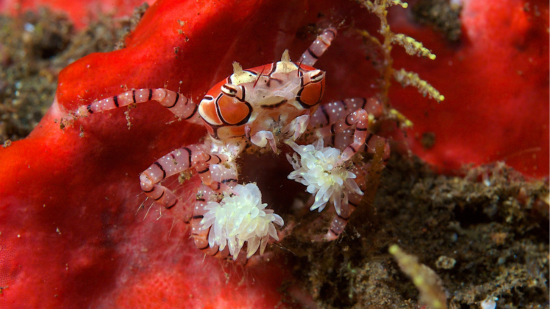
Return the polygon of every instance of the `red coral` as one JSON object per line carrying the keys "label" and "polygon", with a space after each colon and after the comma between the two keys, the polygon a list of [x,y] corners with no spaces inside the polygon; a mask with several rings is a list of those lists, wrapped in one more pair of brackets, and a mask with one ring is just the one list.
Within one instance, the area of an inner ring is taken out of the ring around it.
{"label": "red coral", "polygon": [[[0,286],[6,287],[0,297],[0,307],[12,308],[111,307],[123,308],[224,307],[273,307],[282,301],[279,289],[284,279],[289,279],[288,266],[272,263],[244,271],[237,266],[222,267],[223,262],[203,256],[188,238],[187,227],[166,214],[158,220],[158,208],[154,206],[147,217],[137,209],[144,197],[140,194],[138,174],[156,159],[176,147],[195,142],[205,133],[202,128],[175,121],[171,113],[154,103],[143,104],[130,112],[132,127],[129,131],[123,109],[107,112],[77,122],[75,127],[61,131],[55,120],[63,116],[63,110],[75,110],[76,106],[132,88],[165,87],[189,95],[196,103],[213,84],[231,73],[231,62],[237,60],[247,68],[274,61],[288,48],[295,59],[312,40],[304,35],[307,24],[321,20],[354,20],[355,26],[371,28],[379,22],[352,3],[288,1],[191,1],[163,0],[150,7],[133,34],[126,41],[127,48],[106,54],[93,54],[75,62],[61,72],[56,102],[32,134],[0,152],[0,223]],[[397,56],[396,63],[430,81],[446,95],[447,100],[438,105],[406,90],[395,91],[392,102],[416,123],[415,132],[435,131],[436,145],[429,151],[421,150],[413,137],[413,149],[433,163],[454,168],[465,162],[481,163],[504,157],[516,158],[534,145],[542,149],[536,163],[540,175],[548,174],[547,36],[540,37],[541,17],[525,18],[512,0],[511,5],[491,10],[466,6],[464,46],[450,48],[431,32],[411,28],[394,30],[410,32],[438,55],[438,60],[429,63],[407,56]],[[372,84],[376,75],[364,55],[358,37],[341,35],[318,65],[328,72],[326,100],[373,94]],[[488,44],[483,31],[494,33],[509,12],[516,12],[508,28],[511,38],[498,45]],[[474,9],[494,19],[479,30],[470,12]],[[180,191],[191,199],[195,182],[187,182]],[[542,131],[525,130],[534,123],[547,127]],[[544,18],[548,16],[547,5],[538,6]],[[520,67],[524,75],[505,76]],[[539,67],[546,62],[543,70],[529,63],[530,55]],[[534,107],[546,111],[525,113]],[[366,71],[372,73],[372,79],[365,78]],[[484,76],[477,83],[472,76]],[[81,125],[85,136],[79,137]]]}

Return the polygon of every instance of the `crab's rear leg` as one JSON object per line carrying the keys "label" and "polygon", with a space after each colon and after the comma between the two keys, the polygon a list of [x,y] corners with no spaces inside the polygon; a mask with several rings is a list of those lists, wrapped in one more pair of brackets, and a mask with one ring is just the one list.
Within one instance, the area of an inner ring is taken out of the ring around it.
{"label": "crab's rear leg", "polygon": [[337,30],[331,27],[326,29],[319,35],[318,35],[316,39],[301,56],[299,62],[309,66],[313,66],[317,60],[328,48],[331,44],[332,40],[336,37]]}
{"label": "crab's rear leg", "polygon": [[180,118],[186,120],[193,122],[198,122],[199,119],[197,111],[198,105],[191,102],[188,98],[181,94],[170,90],[160,88],[158,89],[144,88],[146,89],[137,89],[129,91],[107,98],[94,102],[86,106],[82,106],[76,111],[76,116],[84,116],[103,111],[114,109],[132,104],[143,103],[153,100],[158,102]]}
{"label": "crab's rear leg", "polygon": [[[173,175],[178,174],[186,170],[195,168],[198,165],[208,164],[214,157],[203,151],[199,145],[192,145],[190,146],[181,148],[173,151],[159,159],[155,162],[140,175],[140,182],[141,188],[147,196],[166,208],[170,209],[176,206],[180,209],[184,209],[184,221],[188,222],[191,216],[191,211],[185,211],[185,207],[182,202],[178,199],[172,191],[160,184],[161,181]],[[226,160],[224,155],[215,156],[215,160],[219,159]]]}
{"label": "crab's rear leg", "polygon": [[[356,193],[348,191],[348,197],[347,201],[343,201],[341,204],[339,213],[335,211],[335,214],[331,222],[329,229],[327,233],[324,237],[325,240],[330,241],[338,239],[343,232],[352,214],[360,204],[364,196]],[[357,175],[356,182],[362,191],[364,192],[366,188],[366,184],[365,177],[368,177],[368,171],[371,164],[367,164],[360,169],[355,168],[353,172]]]}

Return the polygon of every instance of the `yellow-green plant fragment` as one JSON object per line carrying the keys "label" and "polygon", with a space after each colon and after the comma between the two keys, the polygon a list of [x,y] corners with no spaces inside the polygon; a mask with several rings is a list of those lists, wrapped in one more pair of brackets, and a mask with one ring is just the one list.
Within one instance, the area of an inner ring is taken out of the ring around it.
{"label": "yellow-green plant fragment", "polygon": [[423,264],[418,263],[418,259],[414,256],[403,252],[400,247],[396,245],[391,245],[389,251],[395,258],[401,270],[412,279],[413,283],[420,292],[420,302],[432,309],[447,309],[446,296],[442,285],[442,281],[432,269]]}
{"label": "yellow-green plant fragment", "polygon": [[413,122],[410,120],[404,115],[395,109],[391,108],[389,111],[390,116],[395,118],[400,125],[400,126],[402,129],[406,128],[410,128],[413,126]]}
{"label": "yellow-green plant fragment", "polygon": [[370,11],[374,13],[378,12],[382,12],[386,11],[386,8],[392,6],[399,5],[403,7],[403,8],[407,8],[408,4],[399,0],[375,0],[374,2],[369,0],[364,0],[366,1],[359,1]]}
{"label": "yellow-green plant fragment", "polygon": [[440,94],[438,90],[428,83],[420,78],[418,74],[402,69],[398,71],[394,71],[394,76],[395,80],[399,82],[403,87],[408,86],[413,86],[417,88],[424,96],[428,96],[434,99],[439,102],[443,101],[446,98]]}
{"label": "yellow-green plant fragment", "polygon": [[392,39],[392,42],[396,43],[404,47],[407,54],[412,55],[427,57],[432,60],[436,58],[435,54],[431,53],[431,51],[424,47],[423,44],[410,37],[403,34],[395,34]]}

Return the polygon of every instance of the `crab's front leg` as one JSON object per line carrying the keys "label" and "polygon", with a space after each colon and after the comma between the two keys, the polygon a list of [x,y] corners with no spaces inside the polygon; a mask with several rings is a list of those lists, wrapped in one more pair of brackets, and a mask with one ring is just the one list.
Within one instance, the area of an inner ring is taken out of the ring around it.
{"label": "crab's front leg", "polygon": [[[389,146],[386,140],[367,131],[369,116],[366,110],[371,111],[375,119],[382,114],[382,107],[376,99],[368,99],[354,98],[322,105],[311,117],[310,126],[316,128],[318,141],[305,146],[300,146],[291,141],[287,142],[296,153],[292,156],[287,156],[295,171],[290,174],[289,178],[306,185],[308,193],[315,194],[314,202],[310,209],[322,211],[329,202],[333,204],[336,214],[324,239],[329,240],[337,239],[341,234],[346,226],[351,214],[359,204],[363,196],[369,165],[350,160],[355,153],[362,150],[366,143],[366,152],[375,152],[375,145],[379,142],[384,142],[384,148],[382,156],[384,162],[389,156]],[[352,134],[353,142],[350,146],[349,139]],[[324,147],[324,140],[331,146]],[[340,149],[344,149],[343,153]]]}
{"label": "crab's front leg", "polygon": [[76,116],[86,116],[95,113],[118,108],[134,104],[147,102],[152,100],[158,102],[169,110],[181,119],[197,123],[199,123],[199,119],[197,111],[198,105],[191,102],[188,98],[181,94],[170,90],[160,88],[156,89],[147,88],[145,89],[137,89],[129,91],[104,99],[92,103],[86,106],[82,106],[76,111]]}
{"label": "crab's front leg", "polygon": [[[251,128],[248,124],[245,127],[245,133],[251,143],[262,148],[269,144],[272,149],[274,153],[278,154],[279,152],[277,148],[277,141],[272,131],[262,130],[257,132],[251,135]],[[296,118],[289,124],[283,128],[283,132],[284,138],[294,141],[300,137],[306,130],[308,126],[309,120],[309,115],[303,115]]]}
{"label": "crab's front leg", "polygon": [[[178,174],[189,169],[193,169],[197,166],[202,166],[215,160],[223,161],[227,159],[224,155],[213,156],[204,151],[200,145],[193,145],[181,148],[173,151],[159,159],[154,163],[140,175],[140,182],[141,188],[146,195],[157,203],[168,209],[178,206],[180,208],[185,210],[185,206],[175,195],[172,191],[159,184],[162,180],[173,175]],[[184,221],[188,222],[191,216],[190,211],[184,211]]]}
{"label": "crab's front leg", "polygon": [[[322,211],[328,203],[333,203],[336,214],[332,220],[328,233],[322,238],[325,240],[333,240],[338,238],[344,230],[352,213],[359,204],[363,196],[363,191],[365,187],[369,164],[364,165],[360,163],[347,162],[345,165],[337,164],[341,153],[338,149],[330,147],[325,147],[321,138],[313,145],[302,146],[290,141],[286,142],[296,152],[293,156],[287,155],[289,161],[295,170],[287,177],[303,184],[307,187],[308,192],[315,195],[314,201],[309,210],[317,210]],[[361,165],[359,168],[357,164]]]}
{"label": "crab's front leg", "polygon": [[248,138],[249,138],[250,142],[257,146],[264,148],[268,142],[274,153],[278,153],[276,140],[272,132],[270,131],[262,130],[250,135],[251,129],[250,125],[246,125],[245,128],[245,133]]}
{"label": "crab's front leg", "polygon": [[378,117],[382,112],[380,104],[374,99],[362,99],[354,98],[322,105],[319,108],[312,117],[311,126],[323,126],[318,129],[318,135],[324,138],[330,138],[332,146],[336,146],[339,135],[346,135],[345,132],[351,127],[355,125],[355,129],[353,137],[353,142],[346,147],[341,155],[338,165],[347,161],[366,144],[366,151],[370,153],[374,152],[374,147],[379,141],[385,143],[383,159],[385,161],[389,158],[390,150],[389,145],[386,139],[368,132],[369,116],[367,110],[373,111],[374,117]]}
{"label": "crab's front leg", "polygon": [[285,135],[289,137],[291,140],[296,141],[306,130],[308,128],[310,116],[308,115],[302,115],[292,120],[290,124],[284,129],[285,133]]}

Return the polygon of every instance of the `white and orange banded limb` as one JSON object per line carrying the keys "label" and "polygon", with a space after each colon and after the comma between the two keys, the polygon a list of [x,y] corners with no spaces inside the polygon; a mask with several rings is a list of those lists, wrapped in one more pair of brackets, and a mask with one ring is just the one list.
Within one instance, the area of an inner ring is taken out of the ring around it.
{"label": "white and orange banded limb", "polygon": [[[343,232],[350,218],[352,213],[356,210],[360,203],[363,198],[363,194],[359,194],[356,192],[348,192],[347,198],[347,202],[343,201],[340,207],[340,211],[335,213],[332,218],[331,223],[327,232],[324,237],[325,240],[330,241],[338,239]],[[355,180],[357,184],[362,191],[365,191],[366,187],[366,183],[365,179],[369,177],[368,172],[370,165],[371,164],[367,164],[360,169],[356,168],[352,172],[358,176]]]}
{"label": "white and orange banded limb", "polygon": [[[221,163],[227,160],[227,156],[220,154],[211,154],[204,150],[203,145],[190,145],[190,146],[179,148],[162,157],[155,162],[140,175],[140,182],[141,188],[146,195],[157,203],[168,209],[175,207],[185,209],[185,205],[178,199],[172,191],[160,184],[160,182],[169,177],[190,169],[196,170],[202,178],[211,179],[212,177],[210,170],[204,170],[204,166],[208,166],[215,163]],[[183,220],[188,221],[191,215],[188,211]]]}
{"label": "white and orange banded limb", "polygon": [[349,128],[355,126],[353,137],[353,142],[347,144],[340,158],[339,164],[346,162],[356,153],[365,149],[370,153],[374,153],[374,146],[380,141],[385,143],[383,159],[385,162],[389,157],[390,151],[389,144],[386,139],[368,132],[369,116],[367,110],[371,111],[374,118],[378,118],[382,113],[382,105],[375,99],[354,98],[330,103],[320,106],[313,116],[311,122],[311,127],[319,127],[318,134],[326,139],[330,139],[330,144],[339,149],[343,140],[347,139]]}
{"label": "white and orange banded limb", "polygon": [[312,66],[316,63],[317,59],[321,57],[331,44],[332,40],[336,37],[337,31],[335,28],[331,27],[324,30],[301,56],[299,62],[308,66]]}
{"label": "white and orange banded limb", "polygon": [[181,94],[167,89],[157,88],[159,89],[144,88],[146,89],[135,89],[107,98],[93,102],[86,106],[82,106],[76,111],[76,116],[86,116],[95,113],[127,106],[133,104],[144,103],[150,101],[156,101],[176,115],[178,118],[192,122],[199,123],[199,120],[197,111],[198,105],[191,102],[188,98]]}

